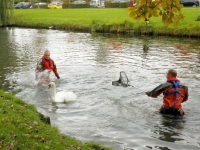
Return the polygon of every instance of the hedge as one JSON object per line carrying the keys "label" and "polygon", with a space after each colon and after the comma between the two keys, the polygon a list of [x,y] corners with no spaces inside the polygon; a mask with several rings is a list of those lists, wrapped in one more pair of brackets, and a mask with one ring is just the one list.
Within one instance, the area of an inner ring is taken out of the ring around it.
{"label": "hedge", "polygon": [[[114,3],[106,2],[105,5],[106,8],[125,8],[129,7],[130,3],[129,2],[119,3]],[[72,8],[90,8],[90,4],[89,3],[83,4],[73,4],[67,3],[69,4],[64,4],[62,5],[63,9]],[[37,8],[42,9],[47,9],[48,7],[48,5],[38,5],[40,6],[36,5],[33,5],[33,9],[39,9]]]}

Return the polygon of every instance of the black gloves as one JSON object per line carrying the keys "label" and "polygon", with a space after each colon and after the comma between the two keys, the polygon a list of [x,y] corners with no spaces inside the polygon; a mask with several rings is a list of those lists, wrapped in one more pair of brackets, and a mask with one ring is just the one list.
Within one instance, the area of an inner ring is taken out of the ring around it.
{"label": "black gloves", "polygon": [[149,91],[144,93],[146,93],[146,95],[150,96],[150,92]]}
{"label": "black gloves", "polygon": [[60,79],[60,76],[58,75],[56,75],[57,79]]}

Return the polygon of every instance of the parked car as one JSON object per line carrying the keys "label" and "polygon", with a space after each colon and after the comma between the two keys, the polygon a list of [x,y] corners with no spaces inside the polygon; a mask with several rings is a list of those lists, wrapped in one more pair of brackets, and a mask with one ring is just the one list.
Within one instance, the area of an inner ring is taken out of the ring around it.
{"label": "parked car", "polygon": [[114,0],[110,3],[124,3],[128,1],[122,0]]}
{"label": "parked car", "polygon": [[51,2],[48,6],[49,9],[62,9],[62,6],[63,2]]}
{"label": "parked car", "polygon": [[37,6],[38,5],[47,5],[47,3],[45,2],[39,2],[41,3],[37,3],[33,4]]}
{"label": "parked car", "polygon": [[100,0],[91,0],[90,3],[90,7],[99,7],[100,5]]}
{"label": "parked car", "polygon": [[83,0],[76,0],[71,4],[85,4],[87,3]]}
{"label": "parked car", "polygon": [[32,8],[32,4],[29,2],[20,2],[16,4],[14,8],[17,9],[27,9]]}
{"label": "parked car", "polygon": [[199,6],[199,0],[182,0],[179,2],[185,6],[193,6],[194,7]]}
{"label": "parked car", "polygon": [[105,7],[105,3],[104,0],[91,0],[90,3],[90,7],[98,8],[101,7]]}

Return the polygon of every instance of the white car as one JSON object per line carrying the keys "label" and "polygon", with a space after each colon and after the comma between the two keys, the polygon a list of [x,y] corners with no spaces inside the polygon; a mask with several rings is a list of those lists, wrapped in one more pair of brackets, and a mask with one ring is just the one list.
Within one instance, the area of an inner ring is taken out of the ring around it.
{"label": "white car", "polygon": [[85,4],[87,3],[83,0],[77,0],[72,3],[73,4]]}
{"label": "white car", "polygon": [[48,5],[48,4],[44,2],[39,2],[41,3],[34,3],[34,5],[37,5],[35,6],[40,5]]}
{"label": "white car", "polygon": [[105,3],[104,0],[91,0],[90,3],[90,7],[100,8],[101,7],[105,7]]}
{"label": "white car", "polygon": [[114,0],[110,3],[124,3],[128,1],[122,0]]}

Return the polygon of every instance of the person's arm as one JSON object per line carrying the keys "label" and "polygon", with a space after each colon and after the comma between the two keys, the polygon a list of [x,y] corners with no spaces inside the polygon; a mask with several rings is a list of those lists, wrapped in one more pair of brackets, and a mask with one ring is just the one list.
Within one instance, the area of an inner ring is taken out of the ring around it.
{"label": "person's arm", "polygon": [[53,71],[55,75],[59,80],[60,78],[60,77],[57,71],[56,65],[54,61],[53,60],[53,64],[54,66]]}
{"label": "person's arm", "polygon": [[40,59],[37,64],[36,67],[36,76],[38,76],[38,74],[42,71],[42,67],[43,63],[42,59]]}
{"label": "person's arm", "polygon": [[165,84],[161,84],[155,88],[151,91],[146,92],[147,95],[151,97],[155,98],[164,92],[166,88],[165,89]]}
{"label": "person's arm", "polygon": [[182,103],[188,100],[188,95],[189,97],[188,91],[188,87],[185,86],[184,88],[185,90],[184,98],[182,102]]}
{"label": "person's arm", "polygon": [[182,103],[188,100],[188,93],[187,93],[184,98],[182,102]]}

